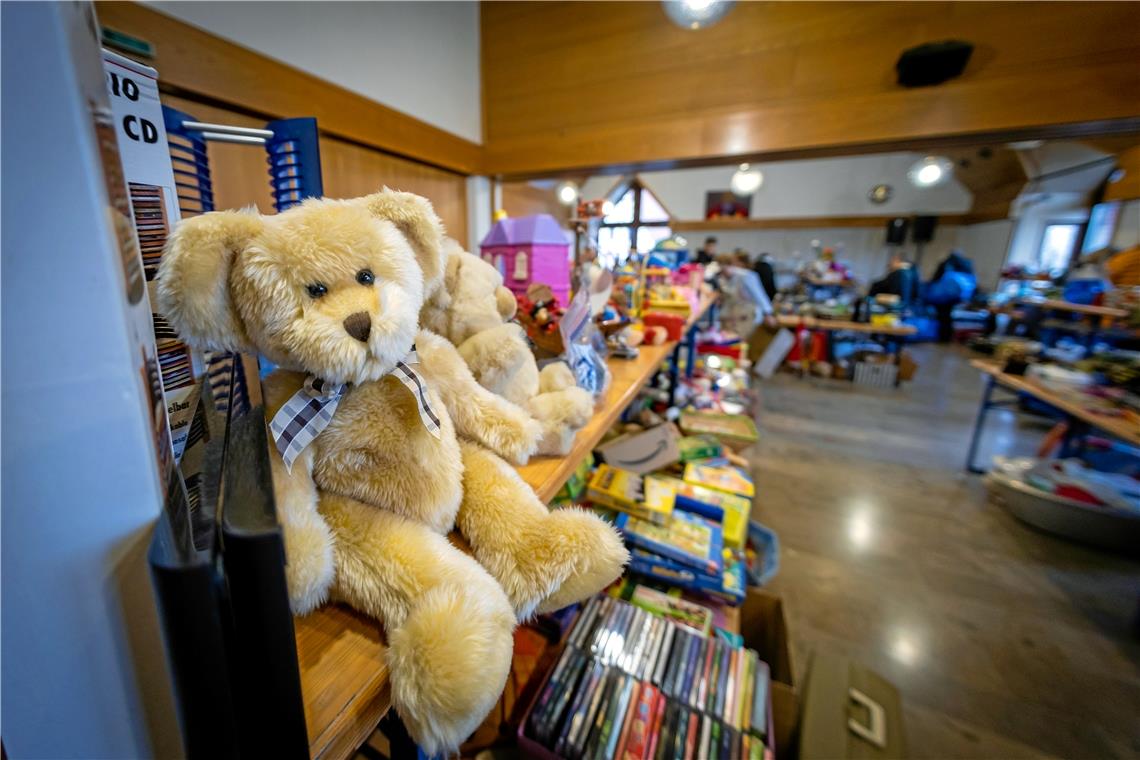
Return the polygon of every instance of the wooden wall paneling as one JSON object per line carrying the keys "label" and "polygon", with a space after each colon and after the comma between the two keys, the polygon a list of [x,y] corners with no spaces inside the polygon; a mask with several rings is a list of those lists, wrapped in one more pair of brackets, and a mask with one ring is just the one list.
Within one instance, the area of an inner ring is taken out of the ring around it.
{"label": "wooden wall paneling", "polygon": [[1117,182],[1109,182],[1106,186],[1103,201],[1140,199],[1140,143],[1119,153],[1117,157],[1117,168],[1123,170],[1124,174]]}
{"label": "wooden wall paneling", "polygon": [[502,190],[502,207],[511,217],[518,217],[544,213],[552,216],[564,225],[568,225],[570,214],[570,208],[559,203],[553,188],[547,189],[535,187],[524,181],[518,182],[503,182],[501,186]]}
{"label": "wooden wall paneling", "polygon": [[[450,234],[460,240],[466,240],[466,184],[463,176],[323,135],[320,140],[323,185],[326,197],[351,198],[377,191],[384,186],[420,194],[430,199]],[[207,144],[217,208],[224,209],[256,206],[263,214],[274,211],[264,150],[256,147],[211,142]],[[224,109],[165,94],[162,101],[203,121],[241,126],[264,127],[264,121]]]}
{"label": "wooden wall paneling", "polygon": [[164,84],[247,111],[254,111],[279,118],[303,115],[316,117],[323,132],[462,173],[477,173],[480,164],[481,146],[314,76],[133,2],[96,2],[99,23],[153,43],[157,58],[151,62],[158,70]]}
{"label": "wooden wall paneling", "polygon": [[[1140,35],[1140,4],[1058,3],[740,3],[717,26],[694,32],[672,26],[657,3],[485,3],[482,8],[482,48],[486,122],[484,170],[514,177],[618,163],[652,165],[740,156],[805,155],[825,149],[863,152],[895,143],[970,136],[975,144],[987,135],[1077,134],[1077,123],[1097,122],[1096,130],[1140,125]],[[976,43],[976,52],[962,78],[937,87],[905,89],[894,83],[894,63],[901,50],[928,40],[962,38]]]}

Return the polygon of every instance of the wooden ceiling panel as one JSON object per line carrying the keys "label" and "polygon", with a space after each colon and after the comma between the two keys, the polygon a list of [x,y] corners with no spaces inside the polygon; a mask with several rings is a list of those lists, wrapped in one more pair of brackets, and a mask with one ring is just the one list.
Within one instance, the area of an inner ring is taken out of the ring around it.
{"label": "wooden ceiling panel", "polygon": [[[891,142],[920,139],[1057,132],[1088,122],[1106,122],[1111,129],[1140,121],[1140,3],[737,3],[722,22],[698,32],[678,28],[667,20],[659,3],[484,3],[482,10],[483,70],[486,127],[484,169],[492,173],[520,175],[615,164],[661,164],[830,149],[889,149]],[[932,88],[904,89],[895,84],[894,62],[901,51],[920,42],[962,38],[976,44],[975,54],[961,78]]]}

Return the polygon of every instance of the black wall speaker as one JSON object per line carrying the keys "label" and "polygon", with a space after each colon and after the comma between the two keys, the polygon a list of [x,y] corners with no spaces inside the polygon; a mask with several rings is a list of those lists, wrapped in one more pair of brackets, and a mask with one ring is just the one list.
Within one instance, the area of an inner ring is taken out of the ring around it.
{"label": "black wall speaker", "polygon": [[964,41],[949,40],[941,42],[928,43],[906,50],[901,55],[896,64],[898,84],[908,87],[914,87],[936,85],[958,76],[964,71],[974,48],[972,44]]}
{"label": "black wall speaker", "polygon": [[903,217],[899,217],[888,220],[886,232],[886,242],[889,244],[900,245],[904,243],[909,225],[909,220]]}
{"label": "black wall speaker", "polygon": [[931,241],[934,235],[938,217],[934,216],[915,216],[912,231],[912,240],[916,243],[926,243]]}

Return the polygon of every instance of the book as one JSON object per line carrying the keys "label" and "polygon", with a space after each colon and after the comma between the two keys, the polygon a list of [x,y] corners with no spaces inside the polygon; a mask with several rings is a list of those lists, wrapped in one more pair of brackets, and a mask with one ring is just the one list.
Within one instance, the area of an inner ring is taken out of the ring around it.
{"label": "book", "polygon": [[667,699],[663,693],[658,690],[655,703],[652,722],[649,727],[648,737],[648,744],[645,751],[642,756],[645,760],[649,760],[656,757],[657,748],[663,732],[664,722],[664,718],[667,707]]}
{"label": "book", "polygon": [[594,504],[617,510],[655,524],[665,524],[673,511],[673,491],[658,479],[651,477],[645,478],[635,473],[600,463],[591,478],[586,493],[587,498]]}
{"label": "book", "polygon": [[683,482],[750,499],[754,496],[754,485],[751,479],[736,467],[728,466],[720,467],[691,462],[684,467]]}
{"label": "book", "polygon": [[707,714],[702,716],[701,721],[701,733],[699,747],[697,754],[697,760],[707,760],[709,757],[710,745],[712,738],[712,723],[710,718]]}
{"label": "book", "polygon": [[753,699],[751,709],[750,733],[766,742],[768,738],[768,724],[767,726],[770,672],[768,664],[762,661],[757,661],[754,682]]}
{"label": "book", "polygon": [[714,595],[737,607],[745,599],[747,584],[743,559],[731,552],[723,555],[723,569],[719,575],[712,576],[698,572],[669,559],[642,549],[631,548],[631,560],[628,566],[630,572],[678,588]]}
{"label": "book", "polygon": [[722,556],[723,544],[720,526],[686,512],[675,512],[667,525],[660,525],[626,514],[619,515],[615,524],[630,544],[710,575],[719,575],[722,571]]}
{"label": "book", "polygon": [[650,743],[649,733],[652,729],[659,692],[652,684],[644,683],[639,685],[639,690],[631,701],[619,745],[614,757],[631,760],[640,760],[648,751]]}
{"label": "book", "polygon": [[695,711],[688,711],[688,718],[689,723],[685,737],[685,760],[692,760],[695,756],[700,727],[700,714]]}
{"label": "book", "polygon": [[664,685],[669,659],[669,655],[674,641],[677,634],[677,626],[669,622],[664,629],[664,637],[662,642],[660,655],[659,655],[652,678],[653,683],[660,689],[664,689]]}
{"label": "book", "polygon": [[628,600],[633,604],[652,613],[683,625],[707,636],[712,628],[713,611],[704,605],[681,598],[679,594],[669,594],[639,583]]}

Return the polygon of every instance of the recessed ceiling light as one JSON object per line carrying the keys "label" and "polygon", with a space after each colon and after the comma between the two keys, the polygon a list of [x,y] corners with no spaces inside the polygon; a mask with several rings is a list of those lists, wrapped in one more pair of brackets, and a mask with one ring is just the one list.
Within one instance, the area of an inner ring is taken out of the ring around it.
{"label": "recessed ceiling light", "polygon": [[952,175],[953,166],[949,159],[939,156],[927,156],[913,164],[908,171],[908,180],[917,187],[924,188],[937,186],[947,181]]}
{"label": "recessed ceiling light", "polygon": [[763,182],[763,174],[758,170],[752,169],[749,164],[741,164],[737,171],[733,175],[730,182],[730,186],[733,193],[739,196],[749,196],[756,192],[761,186]]}
{"label": "recessed ceiling light", "polygon": [[720,20],[734,4],[734,0],[663,0],[663,5],[667,15],[674,23],[683,28],[693,30],[704,28],[713,24]]}
{"label": "recessed ceiling light", "polygon": [[560,203],[569,206],[574,204],[578,198],[578,186],[574,183],[569,181],[565,181],[558,184],[556,188],[556,195]]}

